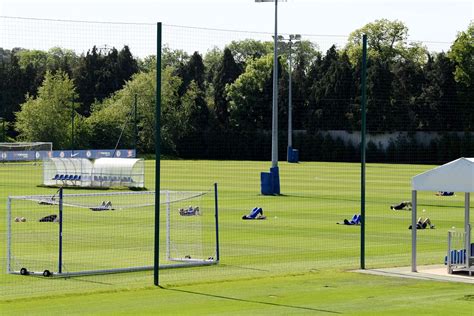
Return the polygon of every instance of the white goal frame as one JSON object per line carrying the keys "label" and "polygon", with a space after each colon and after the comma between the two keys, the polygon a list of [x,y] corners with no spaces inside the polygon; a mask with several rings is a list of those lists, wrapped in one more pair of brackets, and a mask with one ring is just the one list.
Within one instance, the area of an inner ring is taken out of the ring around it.
{"label": "white goal frame", "polygon": [[0,161],[3,162],[28,161],[32,161],[36,163],[37,161],[42,159],[43,156],[47,154],[51,154],[53,149],[53,142],[12,142],[10,143],[6,142],[2,142],[0,145]]}
{"label": "white goal frame", "polygon": [[[0,151],[52,151],[53,146],[53,142],[4,142],[0,142]],[[41,148],[35,148],[37,147],[43,147]]]}
{"label": "white goal frame", "polygon": [[[12,201],[17,200],[43,201],[51,196],[42,195],[20,196],[9,196],[7,199],[7,262],[6,266],[8,274],[31,275],[36,275],[64,277],[114,273],[144,271],[154,269],[153,265],[124,268],[118,268],[76,271],[71,272],[63,271],[62,251],[63,235],[63,222],[62,218],[63,206],[63,197],[71,197],[75,198],[86,197],[103,197],[134,195],[154,195],[156,191],[148,191],[136,192],[132,191],[122,192],[95,193],[75,194],[63,194],[63,188],[58,189],[58,196],[50,201],[51,205],[57,205],[59,213],[58,224],[58,254],[57,271],[51,271],[47,270],[39,271],[31,271],[26,267],[16,270],[12,269],[12,224],[13,220],[12,213]],[[170,222],[171,206],[175,201],[170,201],[170,193],[182,192],[163,190],[159,192],[166,197],[166,200],[159,204],[165,204],[166,208],[166,260],[174,263],[159,264],[159,269],[168,269],[186,267],[193,267],[214,265],[219,263],[219,236],[217,192],[217,185],[214,185],[214,192],[193,192],[192,198],[198,197],[207,194],[214,194],[214,211],[215,245],[214,256],[200,259],[192,258],[174,258],[170,255],[171,239],[170,241],[171,231]],[[144,203],[139,206],[153,206],[154,203]]]}

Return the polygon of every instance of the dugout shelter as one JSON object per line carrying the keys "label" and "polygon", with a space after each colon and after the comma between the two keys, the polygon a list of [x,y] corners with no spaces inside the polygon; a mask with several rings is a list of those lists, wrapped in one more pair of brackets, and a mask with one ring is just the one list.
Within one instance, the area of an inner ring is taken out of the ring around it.
{"label": "dugout shelter", "polygon": [[135,188],[144,188],[144,160],[132,158],[99,158],[93,161],[85,158],[51,158],[45,160],[43,164],[43,184],[50,186],[77,187],[89,187],[106,188],[120,186]]}

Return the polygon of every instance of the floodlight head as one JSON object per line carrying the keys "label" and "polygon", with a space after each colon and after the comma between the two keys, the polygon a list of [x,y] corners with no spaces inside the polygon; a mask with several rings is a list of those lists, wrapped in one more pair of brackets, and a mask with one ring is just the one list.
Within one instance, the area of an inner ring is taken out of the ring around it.
{"label": "floodlight head", "polygon": [[301,35],[299,34],[291,34],[289,35],[289,39],[290,41],[294,40],[297,41],[301,40]]}

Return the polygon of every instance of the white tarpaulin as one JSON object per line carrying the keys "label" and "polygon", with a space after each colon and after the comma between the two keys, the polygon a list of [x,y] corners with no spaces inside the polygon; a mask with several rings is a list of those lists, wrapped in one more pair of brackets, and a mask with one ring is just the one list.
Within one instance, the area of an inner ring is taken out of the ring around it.
{"label": "white tarpaulin", "polygon": [[413,190],[422,191],[437,191],[460,192],[474,192],[474,158],[460,158],[413,177],[412,180],[412,186]]}

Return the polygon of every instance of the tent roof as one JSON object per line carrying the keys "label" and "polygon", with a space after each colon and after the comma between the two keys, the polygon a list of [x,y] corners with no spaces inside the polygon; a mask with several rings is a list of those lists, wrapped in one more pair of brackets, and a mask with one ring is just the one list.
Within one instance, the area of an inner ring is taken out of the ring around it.
{"label": "tent roof", "polygon": [[412,179],[412,187],[414,190],[425,191],[472,192],[474,192],[474,158],[460,158],[458,159],[437,167],[415,176]]}

